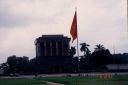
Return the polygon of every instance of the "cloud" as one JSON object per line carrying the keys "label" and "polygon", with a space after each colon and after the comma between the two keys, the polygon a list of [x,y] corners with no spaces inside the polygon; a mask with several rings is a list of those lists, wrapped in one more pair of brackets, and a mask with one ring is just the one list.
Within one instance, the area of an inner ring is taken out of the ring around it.
{"label": "cloud", "polygon": [[[34,43],[35,39],[39,37],[44,34],[63,34],[67,36],[71,37],[69,33],[73,17],[75,10],[76,5],[77,7],[77,11],[79,38],[79,43],[84,42],[86,42],[91,45],[90,49],[93,51],[94,46],[97,44],[102,44],[113,52],[113,46],[115,46],[117,54],[118,53],[128,52],[127,51],[128,41],[126,35],[127,35],[126,31],[127,27],[126,12],[127,0],[82,0],[78,1],[74,0],[0,0],[0,49],[0,62],[5,62],[7,57],[14,54],[18,56],[29,56],[29,58],[32,58],[36,56],[35,53],[35,47]],[[75,43],[71,44],[72,45],[76,45],[76,41]]]}
{"label": "cloud", "polygon": [[28,24],[29,21],[29,17],[25,16],[19,15],[14,14],[14,11],[11,10],[11,6],[7,1],[9,0],[1,0],[0,3],[0,28],[6,28],[18,26],[23,26],[27,24]]}
{"label": "cloud", "polygon": [[[127,27],[127,12],[126,14],[127,7],[126,0],[109,0],[105,1],[101,0],[85,0],[87,1],[82,0],[81,3],[77,3],[79,7],[78,8],[78,21],[79,37],[79,41],[82,42],[86,42],[90,44],[91,44],[91,49],[92,51],[95,45],[100,43],[104,45],[105,45],[105,47],[109,49],[113,52],[113,47],[115,44],[118,48],[116,52],[119,53],[127,52],[125,46],[127,47],[128,45],[128,43],[123,43],[125,42],[128,42],[128,41],[125,34]],[[125,41],[123,42],[122,41],[123,39]],[[117,42],[119,43],[114,43]],[[124,49],[125,47],[125,51]],[[122,45],[123,44],[123,47]],[[118,50],[119,49],[121,50]]]}
{"label": "cloud", "polygon": [[48,1],[44,0],[1,0],[0,3],[0,27],[7,27],[24,26],[30,24],[34,22],[37,23],[41,23],[45,25],[46,24],[51,24],[58,23],[65,12],[68,8],[69,7],[73,4],[72,1],[74,0],[68,1],[58,0],[54,1],[56,0],[46,0]]}

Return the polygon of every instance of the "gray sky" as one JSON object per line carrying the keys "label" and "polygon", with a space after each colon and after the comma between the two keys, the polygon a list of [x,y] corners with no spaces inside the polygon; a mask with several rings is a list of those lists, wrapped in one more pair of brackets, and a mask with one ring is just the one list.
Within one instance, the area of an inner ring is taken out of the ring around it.
{"label": "gray sky", "polygon": [[[75,10],[76,5],[77,6],[78,20],[78,24],[79,42],[85,42],[91,45],[90,48],[92,52],[96,44],[103,44],[106,48],[110,49],[111,53],[113,53],[113,47],[115,47],[116,54],[117,53],[123,53],[128,52],[128,42],[127,21],[127,0],[0,0],[0,63],[5,62],[8,56],[14,55],[14,54],[18,56],[29,56],[30,59],[35,57],[35,47],[34,43],[35,39],[45,34],[63,34],[70,37],[70,29]],[[76,41],[72,44],[71,42],[71,45],[76,45]]]}

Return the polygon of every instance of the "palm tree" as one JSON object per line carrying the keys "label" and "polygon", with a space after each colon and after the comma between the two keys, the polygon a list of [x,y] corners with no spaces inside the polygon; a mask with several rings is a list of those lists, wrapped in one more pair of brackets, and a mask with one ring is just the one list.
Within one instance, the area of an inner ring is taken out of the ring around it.
{"label": "palm tree", "polygon": [[91,54],[90,53],[90,50],[88,48],[90,45],[86,43],[81,43],[80,46],[81,44],[81,49],[80,47],[81,52],[84,52],[84,56],[87,55]]}
{"label": "palm tree", "polygon": [[105,50],[105,47],[103,45],[99,44],[97,45],[96,46],[95,51],[98,51]]}

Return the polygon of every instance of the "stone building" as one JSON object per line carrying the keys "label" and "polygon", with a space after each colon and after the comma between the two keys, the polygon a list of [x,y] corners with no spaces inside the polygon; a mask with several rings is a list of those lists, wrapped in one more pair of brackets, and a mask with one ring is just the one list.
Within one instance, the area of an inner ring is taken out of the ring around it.
{"label": "stone building", "polygon": [[77,69],[77,59],[72,57],[69,53],[70,49],[70,43],[69,45],[70,40],[71,39],[67,37],[62,35],[42,35],[42,37],[37,38],[35,42],[36,48],[36,57],[38,64],[40,72],[45,73],[54,73],[69,72],[75,72]]}

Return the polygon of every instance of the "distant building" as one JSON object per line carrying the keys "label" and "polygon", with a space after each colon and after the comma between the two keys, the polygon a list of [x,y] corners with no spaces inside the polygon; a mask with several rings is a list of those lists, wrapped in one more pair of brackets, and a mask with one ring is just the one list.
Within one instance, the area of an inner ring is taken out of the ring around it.
{"label": "distant building", "polygon": [[77,64],[77,60],[75,57],[74,59],[72,55],[71,57],[69,53],[70,47],[70,43],[69,45],[70,40],[71,39],[67,37],[62,35],[42,35],[42,37],[37,38],[35,42],[36,48],[36,58],[39,66],[40,66],[39,70],[44,73],[52,73],[67,72],[75,72],[73,71],[77,70],[77,66],[76,62]]}
{"label": "distant building", "polygon": [[106,66],[109,72],[110,71],[128,71],[128,64],[110,64],[106,65]]}

